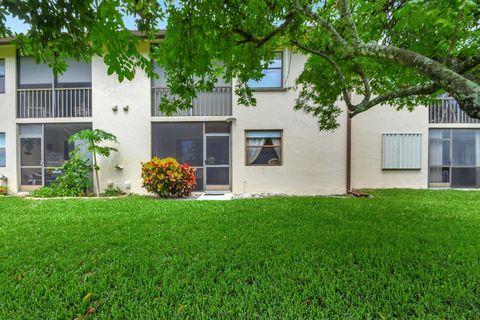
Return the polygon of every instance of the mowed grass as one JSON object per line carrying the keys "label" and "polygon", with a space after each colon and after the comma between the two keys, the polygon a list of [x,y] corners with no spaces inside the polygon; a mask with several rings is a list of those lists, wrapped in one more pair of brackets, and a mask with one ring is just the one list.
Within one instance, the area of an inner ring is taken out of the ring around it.
{"label": "mowed grass", "polygon": [[164,201],[141,197],[113,200],[50,200],[38,201],[15,198],[0,198],[0,319],[7,319],[213,319],[323,319],[408,318],[431,319],[474,319],[480,316],[480,192],[445,191],[377,190],[373,199],[334,198],[280,198],[208,202],[200,201]]}

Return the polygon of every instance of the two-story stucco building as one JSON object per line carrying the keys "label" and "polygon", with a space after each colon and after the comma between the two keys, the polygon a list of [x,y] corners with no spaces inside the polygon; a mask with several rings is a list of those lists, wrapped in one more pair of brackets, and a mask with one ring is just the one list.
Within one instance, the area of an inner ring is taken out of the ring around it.
{"label": "two-story stucco building", "polygon": [[230,83],[219,83],[211,93],[200,93],[190,109],[165,117],[157,108],[160,97],[170,95],[163,77],[152,81],[140,70],[132,81],[119,82],[115,76],[107,76],[107,68],[101,57],[93,57],[91,64],[70,60],[70,67],[64,74],[54,77],[48,66],[35,63],[31,57],[21,57],[8,39],[0,42],[0,176],[7,176],[10,193],[26,192],[52,182],[61,173],[57,168],[61,166],[74,146],[67,142],[71,134],[86,128],[99,128],[116,135],[119,141],[118,150],[109,158],[100,160],[100,178],[103,190],[108,184],[115,184],[129,192],[145,193],[141,186],[140,164],[154,156],[172,156],[197,168],[197,191],[230,191],[234,193],[277,193],[307,195],[344,194],[348,188],[377,188],[480,187],[480,125],[478,121],[468,118],[451,99],[441,99],[436,106],[417,108],[414,112],[398,111],[388,106],[376,107],[352,119],[350,131],[345,111],[339,118],[341,126],[333,132],[320,132],[313,116],[292,110],[297,93],[292,87],[295,80],[302,70],[306,57],[286,50],[279,52],[262,81],[249,84],[255,89],[257,107],[246,107],[239,105]]}

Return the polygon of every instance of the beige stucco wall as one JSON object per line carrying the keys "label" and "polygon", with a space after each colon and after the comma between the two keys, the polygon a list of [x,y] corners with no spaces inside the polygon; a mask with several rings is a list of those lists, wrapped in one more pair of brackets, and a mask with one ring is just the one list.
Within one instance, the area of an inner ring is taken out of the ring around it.
{"label": "beige stucco wall", "polygon": [[[115,75],[107,76],[107,68],[100,57],[94,57],[92,63],[92,99],[93,128],[99,128],[117,136],[119,143],[115,146],[119,151],[112,153],[110,158],[99,158],[101,187],[102,191],[111,182],[131,192],[140,193],[146,192],[141,188],[140,174],[141,170],[141,162],[149,160],[151,147],[150,96],[150,80],[144,72],[138,71],[132,81],[125,80],[120,83]],[[112,108],[118,105],[118,111],[114,112]],[[124,169],[115,169],[116,164]],[[128,112],[122,109],[128,105]],[[130,185],[130,189],[125,188]]]}
{"label": "beige stucco wall", "polygon": [[8,179],[9,192],[17,192],[17,146],[16,139],[17,135],[15,119],[16,115],[15,98],[16,100],[16,63],[15,65],[16,57],[15,48],[12,46],[0,46],[0,59],[5,59],[5,93],[0,93],[0,132],[5,132],[6,136],[6,167],[0,167],[0,175],[5,175]]}
{"label": "beige stucco wall", "polygon": [[[321,132],[314,117],[292,109],[298,92],[291,88],[303,67],[306,57],[296,54],[291,56],[286,53],[284,59],[285,91],[256,92],[257,107],[238,106],[237,97],[233,97],[232,143],[232,192],[237,193],[277,193],[302,195],[343,194],[346,189],[346,119],[345,112],[339,117],[340,128],[332,132]],[[100,57],[94,57],[92,63],[92,95],[93,115],[92,119],[37,119],[15,120],[15,85],[16,81],[15,52],[14,47],[0,46],[0,58],[6,57],[6,94],[0,94],[0,132],[6,132],[7,144],[7,167],[0,169],[0,174],[7,175],[12,192],[17,190],[17,123],[74,122],[92,122],[93,128],[99,128],[115,134],[119,139],[118,150],[108,159],[100,158],[100,177],[102,190],[111,182],[123,188],[130,185],[129,192],[146,193],[141,187],[140,173],[141,162],[151,158],[151,121],[225,121],[228,117],[187,117],[151,118],[151,104],[150,81],[142,71],[138,72],[133,80],[120,83],[115,75],[108,76],[106,67]],[[352,187],[357,188],[410,187],[417,188],[426,188],[428,179],[428,120],[426,108],[418,108],[413,112],[397,111],[390,107],[374,108],[355,117],[352,122]],[[422,170],[381,170],[382,133],[405,132],[423,133]],[[283,129],[283,162],[281,166],[245,166],[245,130],[262,130]],[[116,104],[118,111],[111,110]],[[115,168],[116,163],[124,169]],[[122,110],[128,105],[129,111]]]}
{"label": "beige stucco wall", "polygon": [[[346,127],[342,126],[333,132],[320,132],[317,123],[313,117],[302,112],[293,110],[294,103],[297,93],[292,88],[286,91],[268,92],[256,92],[257,106],[253,107],[246,107],[238,105],[236,97],[233,98],[233,117],[237,119],[232,126],[232,153],[233,193],[278,193],[302,195],[345,194],[346,186]],[[245,166],[245,130],[252,129],[283,129],[283,162],[281,166]],[[291,87],[303,67],[306,57],[295,53],[291,58],[286,56],[284,73],[287,77],[285,87]],[[339,119],[341,124],[346,124],[345,112]]]}
{"label": "beige stucco wall", "polygon": [[[428,188],[428,109],[425,107],[418,107],[413,111],[403,110],[397,111],[394,107],[388,106],[378,106],[356,116],[352,120],[352,188]],[[420,170],[382,170],[382,133],[422,133],[422,164]]]}

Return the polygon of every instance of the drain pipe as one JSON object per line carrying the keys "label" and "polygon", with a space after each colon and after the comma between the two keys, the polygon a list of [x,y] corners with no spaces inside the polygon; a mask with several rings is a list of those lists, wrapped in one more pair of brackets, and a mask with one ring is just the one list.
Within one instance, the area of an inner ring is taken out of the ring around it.
{"label": "drain pipe", "polygon": [[347,114],[347,135],[346,158],[346,194],[350,194],[352,190],[351,187],[351,141],[352,125],[351,123],[352,119],[352,115],[350,111],[348,111]]}

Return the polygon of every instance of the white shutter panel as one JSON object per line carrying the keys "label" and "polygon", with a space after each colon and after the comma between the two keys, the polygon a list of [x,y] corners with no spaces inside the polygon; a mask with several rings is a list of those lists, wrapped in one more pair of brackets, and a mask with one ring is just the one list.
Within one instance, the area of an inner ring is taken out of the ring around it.
{"label": "white shutter panel", "polygon": [[382,169],[421,169],[422,134],[418,133],[389,133],[383,134],[382,161]]}

